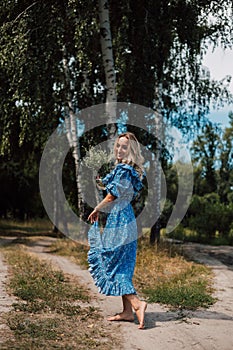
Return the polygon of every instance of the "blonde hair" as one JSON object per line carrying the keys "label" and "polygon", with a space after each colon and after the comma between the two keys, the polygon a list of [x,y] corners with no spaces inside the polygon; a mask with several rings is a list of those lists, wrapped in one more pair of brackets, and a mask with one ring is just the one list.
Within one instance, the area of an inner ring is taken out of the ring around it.
{"label": "blonde hair", "polygon": [[[133,133],[129,132],[125,132],[125,133],[120,134],[117,138],[114,145],[114,153],[116,160],[116,164],[121,163],[125,163],[134,167],[137,172],[142,176],[144,169],[143,165],[144,161],[144,159],[141,153],[140,145],[136,137]],[[121,161],[117,159],[117,145],[120,138],[121,138],[124,137],[128,139],[129,141],[129,146],[128,148],[126,157],[122,160]]]}

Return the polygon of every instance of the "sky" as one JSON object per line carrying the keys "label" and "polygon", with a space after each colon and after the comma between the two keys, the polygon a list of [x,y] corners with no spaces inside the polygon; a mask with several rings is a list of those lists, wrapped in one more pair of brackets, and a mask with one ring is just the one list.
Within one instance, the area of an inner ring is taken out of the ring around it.
{"label": "sky", "polygon": [[[213,53],[211,49],[209,49],[203,61],[203,66],[207,67],[209,70],[212,78],[219,80],[223,79],[227,75],[231,75],[231,82],[229,86],[230,91],[231,91],[233,95],[233,50],[229,50],[224,51],[220,48],[216,48]],[[225,105],[222,109],[218,110],[211,110],[209,117],[211,121],[219,123],[224,127],[229,126],[228,119],[228,115],[230,111],[233,111],[233,104],[231,105]]]}

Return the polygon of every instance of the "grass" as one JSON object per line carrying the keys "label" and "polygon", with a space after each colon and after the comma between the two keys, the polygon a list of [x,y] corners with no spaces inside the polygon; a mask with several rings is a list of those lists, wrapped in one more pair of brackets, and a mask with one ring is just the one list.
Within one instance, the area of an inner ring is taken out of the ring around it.
{"label": "grass", "polygon": [[[90,298],[86,291],[82,289],[76,277],[66,274],[23,250],[25,245],[29,244],[35,232],[44,234],[48,228],[47,224],[33,222],[22,227],[17,226],[18,232],[22,232],[14,243],[19,242],[13,246],[5,247],[3,251],[11,270],[11,275],[9,287],[14,295],[18,296],[18,302],[14,304],[14,310],[6,314],[8,324],[13,333],[14,337],[1,344],[1,349],[27,350],[32,349],[98,349],[105,350],[116,349],[120,347],[119,340],[107,330],[99,311],[89,305]],[[173,245],[162,241],[160,245],[150,246],[147,232],[138,241],[137,262],[133,281],[139,294],[150,302],[156,302],[167,306],[173,309],[196,309],[200,307],[207,307],[216,301],[212,296],[212,274],[210,269],[202,265],[186,260],[182,253],[181,245],[178,249]],[[57,239],[50,247],[50,253],[65,256],[87,269],[87,258],[88,246],[83,245],[69,239]],[[5,225],[5,234],[9,229]],[[10,236],[12,231],[12,222],[10,228]]]}
{"label": "grass", "polygon": [[216,301],[212,296],[213,290],[211,286],[213,276],[211,270],[206,266],[186,260],[180,253],[179,249],[169,243],[164,242],[157,246],[150,246],[148,236],[144,236],[139,242],[136,267],[135,271],[134,282],[136,287],[141,294],[147,298],[149,302],[155,302],[163,304],[176,309],[196,309],[200,307],[207,307],[211,305]]}
{"label": "grass", "polygon": [[27,220],[23,221],[15,220],[6,220],[0,219],[0,234],[3,235],[5,234],[10,235],[23,235],[21,234],[30,235],[34,235],[41,234],[39,235],[47,234],[51,234],[52,232],[52,224],[49,220],[41,219]]}
{"label": "grass", "polygon": [[[182,254],[181,249],[174,246],[168,243],[163,242],[158,246],[151,246],[149,243],[149,238],[146,233],[139,241],[137,256],[137,262],[133,281],[138,292],[141,296],[146,298],[150,302],[156,302],[173,308],[196,309],[199,307],[207,307],[213,304],[215,300],[212,296],[213,291],[211,287],[212,277],[212,273],[210,269],[203,265],[186,260]],[[80,265],[87,267],[87,255],[88,247],[68,239],[56,241],[50,248],[52,252],[67,256]]]}
{"label": "grass", "polygon": [[59,239],[50,246],[50,253],[52,253],[68,257],[74,262],[83,267],[88,268],[87,255],[89,249],[88,246],[80,243],[78,243],[70,239],[66,238],[62,239]]}
{"label": "grass", "polygon": [[7,260],[11,264],[14,275],[11,280],[10,287],[14,290],[14,294],[18,297],[26,301],[27,301],[27,307],[32,307],[31,305],[37,305],[38,311],[42,311],[44,307],[53,310],[59,310],[62,304],[66,303],[68,301],[73,301],[78,300],[87,301],[88,297],[87,293],[73,281],[69,275],[65,275],[61,270],[54,270],[52,266],[45,261],[41,261],[37,258],[17,249],[17,255],[14,249],[6,253]]}
{"label": "grass", "polygon": [[174,231],[169,234],[169,238],[175,239],[187,242],[192,242],[196,243],[207,244],[216,246],[223,245],[233,245],[233,236],[232,238],[233,233],[222,235],[217,231],[213,233],[212,237],[209,237],[204,233],[201,234],[194,230],[184,227],[183,227],[181,223]]}
{"label": "grass", "polygon": [[79,285],[78,281],[75,277],[65,274],[44,261],[39,260],[38,258],[23,251],[22,247],[17,245],[16,247],[6,249],[4,254],[10,267],[11,275],[9,283],[9,287],[13,294],[19,298],[19,301],[13,305],[14,309],[5,316],[8,324],[14,335],[14,339],[8,340],[1,345],[1,349],[29,350],[34,349],[99,349],[108,350],[117,348],[115,338],[108,333],[104,327],[103,320],[98,309],[94,308],[89,304],[90,298],[86,291]]}

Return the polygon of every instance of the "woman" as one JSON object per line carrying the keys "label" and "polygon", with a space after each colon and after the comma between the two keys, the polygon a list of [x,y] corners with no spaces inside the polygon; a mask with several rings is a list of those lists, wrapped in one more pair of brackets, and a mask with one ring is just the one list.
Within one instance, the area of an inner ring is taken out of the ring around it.
{"label": "woman", "polygon": [[[106,295],[122,296],[123,308],[122,312],[107,319],[110,321],[134,321],[133,308],[139,321],[139,329],[144,329],[144,317],[147,303],[138,299],[132,280],[136,260],[137,238],[137,227],[133,209],[130,202],[142,188],[142,179],[144,175],[143,164],[144,159],[141,155],[139,143],[133,133],[127,132],[118,136],[114,146],[114,150],[116,161],[116,166],[113,171],[104,178],[102,182],[107,192],[106,196],[94,209],[87,219],[94,223],[88,234],[90,249],[88,255],[89,269],[96,284],[99,288],[99,292]],[[101,235],[98,226],[99,211],[107,211],[108,215],[105,227]]]}

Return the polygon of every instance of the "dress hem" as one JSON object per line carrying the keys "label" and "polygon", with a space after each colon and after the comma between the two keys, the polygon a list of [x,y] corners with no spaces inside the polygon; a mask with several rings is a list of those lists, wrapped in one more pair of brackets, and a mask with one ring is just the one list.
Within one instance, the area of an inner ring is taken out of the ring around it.
{"label": "dress hem", "polygon": [[99,293],[103,294],[107,296],[121,296],[131,294],[136,294],[136,293],[135,289],[131,283],[126,281],[122,282],[118,281],[111,281],[105,273],[101,267],[102,266],[101,261],[101,253],[96,250],[92,251],[91,249],[88,253],[89,271],[91,275],[93,278],[95,284],[98,288]]}

